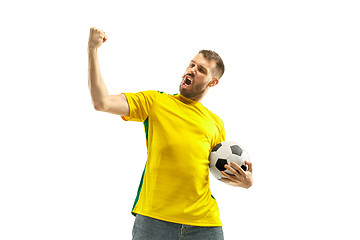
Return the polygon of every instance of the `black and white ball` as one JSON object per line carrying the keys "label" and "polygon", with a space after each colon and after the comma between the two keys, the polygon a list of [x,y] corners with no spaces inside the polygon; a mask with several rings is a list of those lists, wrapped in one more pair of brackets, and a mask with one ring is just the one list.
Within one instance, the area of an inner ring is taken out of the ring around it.
{"label": "black and white ball", "polygon": [[247,166],[244,161],[249,161],[249,157],[247,152],[239,145],[235,142],[231,141],[225,141],[216,145],[212,150],[209,156],[209,167],[212,174],[216,179],[221,180],[223,176],[220,171],[223,171],[230,175],[234,175],[224,167],[226,164],[232,167],[231,162],[235,162],[245,171],[247,170]]}

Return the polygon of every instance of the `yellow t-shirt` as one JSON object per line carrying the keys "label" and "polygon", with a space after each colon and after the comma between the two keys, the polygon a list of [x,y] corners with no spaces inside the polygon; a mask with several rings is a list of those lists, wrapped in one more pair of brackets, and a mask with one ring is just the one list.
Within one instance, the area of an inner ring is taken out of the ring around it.
{"label": "yellow t-shirt", "polygon": [[161,220],[182,224],[198,226],[222,226],[220,219],[218,206],[209,189],[209,162],[208,157],[211,150],[216,144],[225,140],[224,124],[220,118],[208,110],[200,103],[187,98],[179,94],[171,95],[156,91],[145,91],[137,93],[125,93],[130,107],[130,117],[121,117],[125,120],[138,121],[144,123],[148,154],[146,164],[132,212]]}

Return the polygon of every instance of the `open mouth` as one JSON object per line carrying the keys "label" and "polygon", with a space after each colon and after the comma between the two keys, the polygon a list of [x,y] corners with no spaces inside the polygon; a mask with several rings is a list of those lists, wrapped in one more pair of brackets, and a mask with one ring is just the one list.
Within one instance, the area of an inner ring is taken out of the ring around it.
{"label": "open mouth", "polygon": [[183,84],[187,86],[191,85],[194,77],[192,74],[186,74],[185,77],[186,77],[183,83]]}
{"label": "open mouth", "polygon": [[186,85],[190,85],[192,81],[188,78],[187,77],[184,83]]}

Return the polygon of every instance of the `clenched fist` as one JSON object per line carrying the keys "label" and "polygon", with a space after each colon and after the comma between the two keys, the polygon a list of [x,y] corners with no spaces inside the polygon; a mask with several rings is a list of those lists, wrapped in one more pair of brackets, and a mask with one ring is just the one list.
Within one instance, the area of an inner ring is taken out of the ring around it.
{"label": "clenched fist", "polygon": [[90,32],[88,45],[88,49],[91,50],[96,49],[102,45],[107,39],[107,34],[106,36],[105,32],[100,29],[93,27],[94,28],[90,28]]}

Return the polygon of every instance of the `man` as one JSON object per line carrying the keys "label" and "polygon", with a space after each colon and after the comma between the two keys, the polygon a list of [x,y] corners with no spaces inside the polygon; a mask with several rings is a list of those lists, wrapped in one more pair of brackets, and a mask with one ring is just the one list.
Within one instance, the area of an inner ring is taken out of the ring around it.
{"label": "man", "polygon": [[[223,239],[223,234],[217,202],[210,192],[209,183],[208,157],[211,150],[216,144],[225,140],[224,125],[220,118],[202,106],[201,101],[209,89],[217,85],[224,72],[224,65],[219,55],[212,51],[206,50],[201,51],[192,59],[183,76],[180,85],[180,94],[170,95],[156,91],[147,91],[136,93],[123,93],[119,95],[109,95],[101,75],[97,54],[97,49],[107,40],[107,36],[102,30],[91,27],[88,46],[89,62],[89,86],[94,106],[96,110],[120,115],[125,121],[129,120],[143,122],[145,129],[148,154],[147,160],[132,212],[136,217],[133,230],[133,239],[164,239],[168,240],[177,239]],[[233,176],[223,173],[224,179],[230,185],[248,188],[252,185],[252,165],[249,161],[248,170],[244,171],[236,164],[232,162],[232,167],[226,165],[227,169],[232,172]]]}

